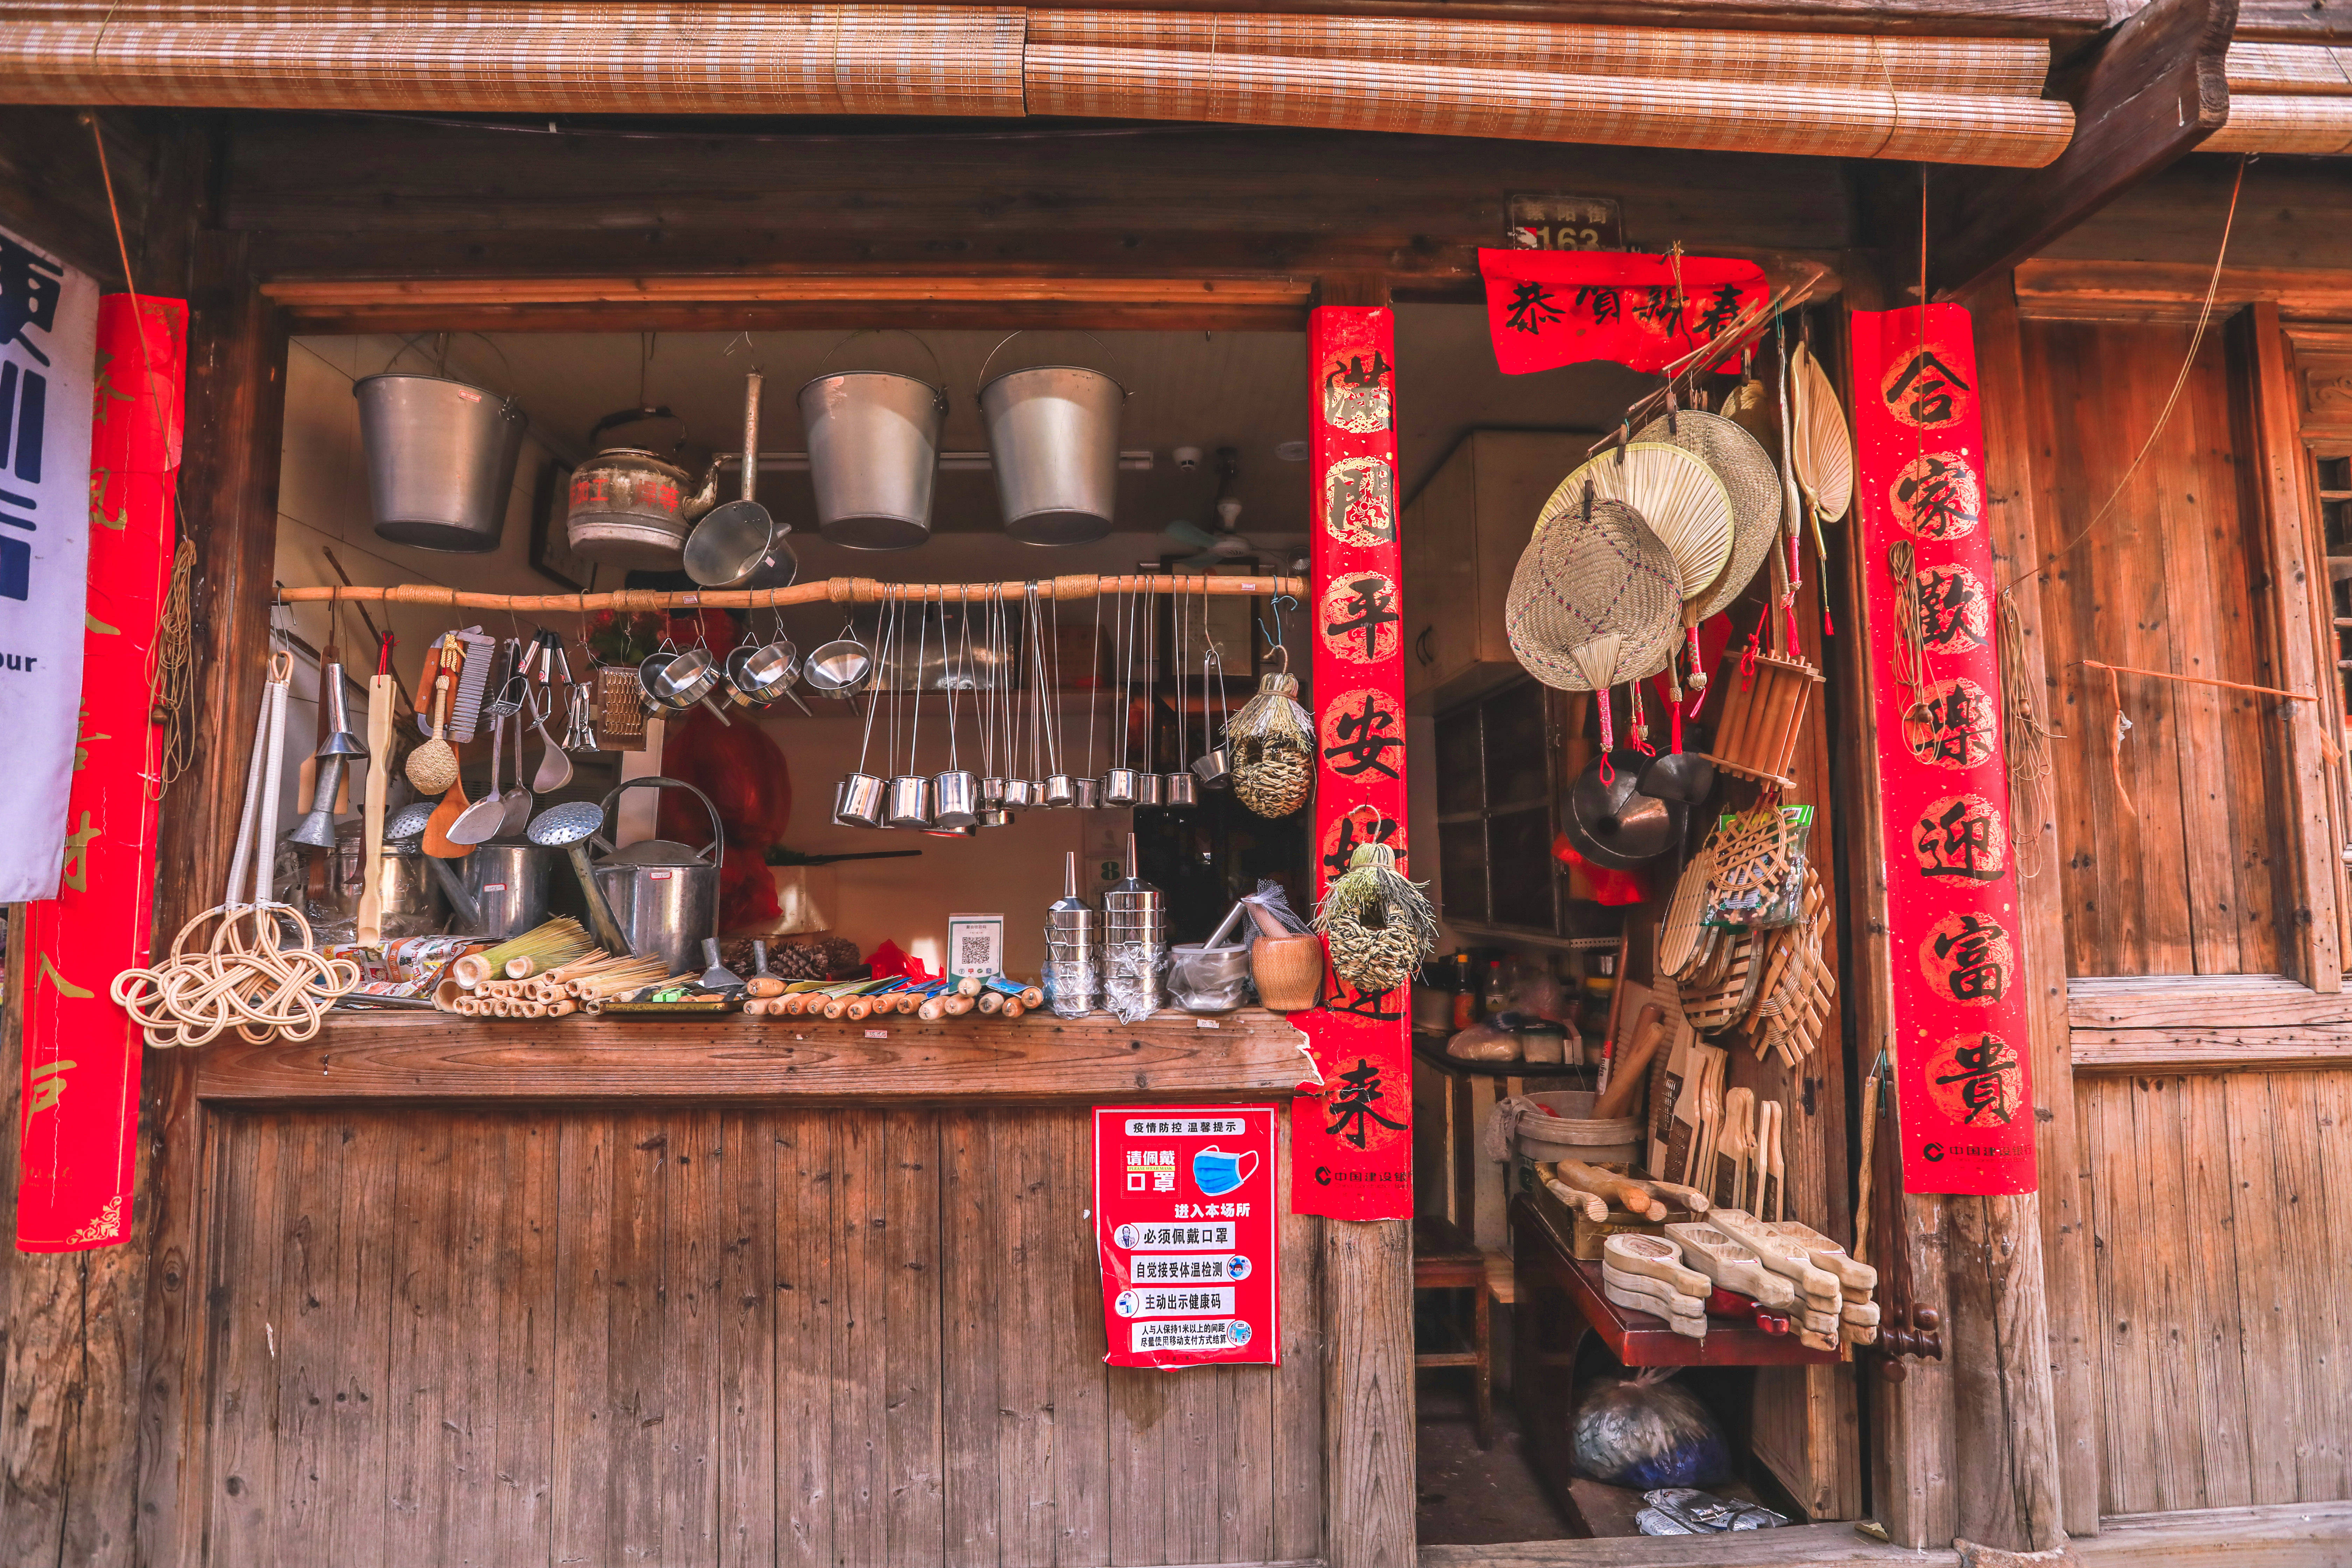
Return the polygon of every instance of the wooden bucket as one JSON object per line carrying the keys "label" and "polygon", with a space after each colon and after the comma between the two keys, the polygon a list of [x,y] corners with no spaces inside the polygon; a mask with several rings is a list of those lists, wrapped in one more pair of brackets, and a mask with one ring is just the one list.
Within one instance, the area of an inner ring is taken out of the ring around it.
{"label": "wooden bucket", "polygon": [[1598,1165],[1625,1165],[1638,1163],[1644,1118],[1629,1117],[1596,1120],[1590,1115],[1598,1095],[1591,1091],[1570,1090],[1537,1093],[1527,1097],[1558,1114],[1531,1113],[1519,1118],[1513,1138],[1518,1154],[1528,1161],[1543,1163],[1570,1159]]}

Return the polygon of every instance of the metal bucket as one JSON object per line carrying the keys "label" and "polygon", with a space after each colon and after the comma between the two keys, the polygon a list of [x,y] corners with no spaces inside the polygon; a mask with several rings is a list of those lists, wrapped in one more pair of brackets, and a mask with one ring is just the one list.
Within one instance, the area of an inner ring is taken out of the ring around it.
{"label": "metal bucket", "polygon": [[1096,542],[1112,531],[1120,417],[1127,392],[1108,374],[1080,367],[1047,366],[1009,373],[985,384],[980,395],[1006,531],[1012,538],[1034,544],[1070,544]]}
{"label": "metal bucket", "polygon": [[353,387],[359,405],[376,532],[395,542],[440,551],[480,553],[496,549],[500,539],[527,421],[518,404],[495,394],[443,377],[388,372],[362,379]]}
{"label": "metal bucket", "polygon": [[945,392],[914,377],[880,371],[820,375],[798,392],[820,532],[829,542],[861,550],[898,550],[921,545],[929,539],[939,444],[948,405]]}
{"label": "metal bucket", "polygon": [[510,937],[543,922],[546,919],[552,852],[532,844],[499,842],[477,846],[467,858],[467,882],[481,916],[472,934],[493,939]]}

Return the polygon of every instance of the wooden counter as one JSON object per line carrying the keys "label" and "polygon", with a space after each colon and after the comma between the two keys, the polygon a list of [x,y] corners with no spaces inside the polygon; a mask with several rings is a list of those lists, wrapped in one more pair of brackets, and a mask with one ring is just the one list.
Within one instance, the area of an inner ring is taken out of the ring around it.
{"label": "wooden counter", "polygon": [[902,1016],[856,1023],[724,1016],[707,1020],[577,1018],[541,1023],[466,1019],[443,1013],[334,1014],[314,1039],[252,1045],[233,1037],[201,1053],[196,1094],[206,1101],[251,1104],[399,1100],[714,1102],[781,1098],[900,1104],[926,1101],[1031,1103],[1066,1100],[1289,1095],[1309,1073],[1302,1035],[1282,1016],[1254,1008],[1205,1019],[1171,1010],[1129,1026],[1103,1013],[1077,1021],[1036,1013],[1011,1022],[984,1016],[928,1022]]}

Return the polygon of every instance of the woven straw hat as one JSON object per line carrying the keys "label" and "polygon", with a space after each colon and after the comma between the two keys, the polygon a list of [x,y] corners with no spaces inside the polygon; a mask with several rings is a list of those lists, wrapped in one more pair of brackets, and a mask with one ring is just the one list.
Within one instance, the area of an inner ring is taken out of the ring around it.
{"label": "woven straw hat", "polygon": [[1685,607],[1686,617],[1694,624],[1727,610],[1753,580],[1779,537],[1782,498],[1780,478],[1772,459],[1754,436],[1734,421],[1710,413],[1685,410],[1654,420],[1635,437],[1636,443],[1660,442],[1675,446],[1700,458],[1718,479],[1731,502],[1733,521],[1731,548],[1725,569],[1694,605]]}
{"label": "woven straw hat", "polygon": [[1676,567],[1680,600],[1696,599],[1716,583],[1729,558],[1733,531],[1732,505],[1723,484],[1703,460],[1676,446],[1657,442],[1637,442],[1611,447],[1573,471],[1548,501],[1542,517],[1551,518],[1580,506],[1585,482],[1591,480],[1596,500],[1622,500],[1633,508],[1670,552]]}
{"label": "woven straw hat", "polygon": [[1506,605],[1506,631],[1514,651],[1526,668],[1546,685],[1567,690],[1597,690],[1654,674],[1664,668],[1676,645],[1681,626],[1679,582],[1671,552],[1633,508],[1618,500],[1595,500],[1586,514],[1580,480],[1573,507],[1561,505],[1567,484],[1549,502],[1517,567]]}

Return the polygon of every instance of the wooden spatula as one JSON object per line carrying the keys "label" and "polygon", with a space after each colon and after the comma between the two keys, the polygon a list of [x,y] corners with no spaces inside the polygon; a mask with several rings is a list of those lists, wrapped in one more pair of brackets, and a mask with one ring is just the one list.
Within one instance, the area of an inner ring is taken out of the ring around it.
{"label": "wooden spatula", "polygon": [[380,871],[393,747],[394,679],[391,672],[393,640],[389,633],[381,638],[378,670],[369,687],[368,743],[371,748],[364,805],[362,889],[356,915],[356,940],[371,945],[382,940]]}

